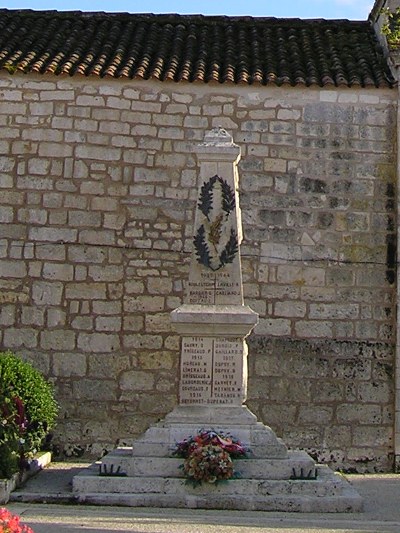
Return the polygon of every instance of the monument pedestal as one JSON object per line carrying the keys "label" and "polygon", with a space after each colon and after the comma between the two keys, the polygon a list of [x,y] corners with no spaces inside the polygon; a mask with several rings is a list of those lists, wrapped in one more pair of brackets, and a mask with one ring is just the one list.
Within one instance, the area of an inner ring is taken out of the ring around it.
{"label": "monument pedestal", "polygon": [[[73,481],[73,490],[81,503],[154,507],[181,507],[192,508],[313,512],[352,512],[362,510],[362,499],[343,477],[331,471],[328,467],[316,465],[309,455],[300,451],[289,451],[283,441],[277,437],[272,429],[258,421],[256,416],[242,403],[247,384],[246,365],[247,350],[244,338],[254,325],[257,317],[247,306],[210,306],[205,310],[202,306],[185,305],[172,313],[172,321],[182,336],[180,404],[160,422],[152,426],[129,448],[120,448],[110,453],[91,469],[75,477]],[[235,469],[241,476],[217,485],[206,483],[194,487],[188,484],[180,467],[184,460],[175,458],[173,454],[177,443],[197,434],[202,429],[231,435],[250,450],[249,458],[235,460]]]}
{"label": "monument pedestal", "polygon": [[[240,245],[242,238],[241,218],[239,205],[237,165],[241,152],[224,130],[216,129],[207,134],[204,143],[198,147],[198,156],[201,166],[198,200],[194,227],[193,250],[185,303],[171,313],[172,323],[182,338],[180,373],[179,405],[160,422],[152,426],[129,448],[120,448],[104,457],[96,467],[75,477],[73,481],[73,490],[81,502],[116,505],[317,512],[340,512],[361,511],[362,499],[344,478],[325,467],[319,466],[304,452],[288,450],[272,429],[257,421],[257,417],[244,406],[247,390],[247,347],[245,339],[258,321],[258,315],[244,304],[241,272]],[[187,483],[180,465],[185,461],[172,456],[177,443],[196,435],[202,430],[232,435],[251,451],[249,458],[236,460],[235,469],[241,475],[222,484],[204,482],[196,488]]]}
{"label": "monument pedestal", "polygon": [[[288,451],[285,445],[270,428],[257,421],[255,415],[245,407],[220,407],[178,406],[159,423],[151,427],[135,441],[133,447],[119,448],[108,454],[99,462],[73,479],[73,490],[80,503],[108,505],[122,505],[136,507],[163,507],[301,512],[358,512],[362,510],[362,499],[344,477],[335,473],[326,466],[316,465],[311,457],[303,451]],[[252,453],[249,458],[234,460],[235,469],[241,476],[218,485],[204,483],[195,487],[188,483],[180,467],[184,460],[171,456],[177,442],[196,434],[202,428],[211,428],[218,432],[230,433],[251,449]]]}

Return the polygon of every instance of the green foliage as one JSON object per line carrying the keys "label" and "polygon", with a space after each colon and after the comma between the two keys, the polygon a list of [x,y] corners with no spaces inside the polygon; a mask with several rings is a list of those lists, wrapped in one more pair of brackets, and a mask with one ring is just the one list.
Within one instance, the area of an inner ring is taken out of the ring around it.
{"label": "green foliage", "polygon": [[400,45],[400,6],[393,11],[388,8],[382,9],[382,14],[386,15],[386,22],[383,24],[381,32],[386,36],[387,41],[389,45]]}
{"label": "green foliage", "polygon": [[38,370],[28,363],[23,361],[9,351],[0,353],[0,477],[8,477],[24,465],[25,458],[39,449],[50,429],[54,426],[58,411],[58,406],[54,398],[53,388],[44,378]]}
{"label": "green foliage", "polygon": [[1,420],[0,421],[0,478],[10,478],[14,472],[18,471],[20,451],[20,429],[15,419],[17,414],[16,406],[10,399],[6,397],[0,389]]}

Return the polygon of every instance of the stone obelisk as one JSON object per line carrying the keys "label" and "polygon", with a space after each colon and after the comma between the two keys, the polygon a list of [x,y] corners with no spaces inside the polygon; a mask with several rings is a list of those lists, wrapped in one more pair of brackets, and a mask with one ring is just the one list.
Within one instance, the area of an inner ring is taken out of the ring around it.
{"label": "stone obelisk", "polygon": [[242,238],[241,214],[239,204],[237,164],[240,158],[240,149],[225,130],[218,128],[206,134],[204,142],[196,148],[200,167],[200,176],[193,234],[193,247],[185,303],[170,315],[176,330],[182,335],[179,398],[180,415],[200,417],[202,420],[217,423],[220,417],[226,424],[226,416],[243,416],[242,405],[246,398],[247,380],[247,347],[245,339],[258,321],[258,315],[243,303],[243,292],[240,255],[240,245]]}
{"label": "stone obelisk", "polygon": [[[103,458],[99,467],[74,477],[73,490],[79,502],[140,506],[289,511],[358,511],[362,505],[362,499],[347,482],[326,467],[316,466],[311,457],[303,451],[288,451],[284,443],[245,406],[247,382],[247,348],[245,340],[259,318],[243,301],[240,253],[242,234],[238,189],[238,165],[240,150],[225,130],[217,127],[206,135],[203,143],[197,147],[200,169],[198,195],[193,233],[193,247],[188,284],[184,304],[171,313],[172,323],[182,338],[178,405],[161,421],[153,425],[129,447],[116,449]],[[183,461],[172,456],[176,443],[196,434],[201,429],[219,431],[230,434],[252,450],[251,458],[239,461],[240,477],[220,486],[206,482],[196,488],[186,485],[180,465]]]}

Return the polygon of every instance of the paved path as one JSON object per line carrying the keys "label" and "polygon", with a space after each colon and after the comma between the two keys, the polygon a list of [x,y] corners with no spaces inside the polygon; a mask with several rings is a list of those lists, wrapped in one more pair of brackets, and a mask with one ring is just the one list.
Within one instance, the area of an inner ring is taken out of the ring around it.
{"label": "paved path", "polygon": [[[400,475],[393,474],[379,475],[352,475],[347,477],[363,497],[365,509],[363,513],[347,514],[309,514],[266,512],[220,511],[181,509],[134,508],[76,505],[67,502],[70,495],[70,479],[82,465],[55,465],[30,480],[26,486],[13,494],[13,501],[6,506],[11,510],[21,516],[23,521],[31,526],[36,533],[110,533],[115,532],[150,533],[310,533],[400,533]],[[66,503],[32,503],[39,500]]]}

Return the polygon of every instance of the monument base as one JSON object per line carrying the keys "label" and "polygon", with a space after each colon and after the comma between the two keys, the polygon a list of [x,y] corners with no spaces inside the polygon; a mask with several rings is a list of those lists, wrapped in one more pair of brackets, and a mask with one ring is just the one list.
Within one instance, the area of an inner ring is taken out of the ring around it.
{"label": "monument base", "polygon": [[[131,447],[119,448],[108,454],[100,461],[73,478],[73,491],[80,502],[90,504],[161,507],[304,512],[358,512],[362,510],[362,499],[351,485],[341,476],[323,465],[317,465],[309,455],[301,451],[288,451],[285,445],[270,428],[257,421],[256,416],[244,406],[233,407],[207,406],[178,406],[162,421],[149,428]],[[241,476],[219,484],[204,483],[195,487],[188,483],[180,466],[184,459],[172,457],[177,442],[196,434],[201,429],[212,429],[218,432],[228,433],[241,441],[252,452],[249,458],[235,460],[235,469]]]}

